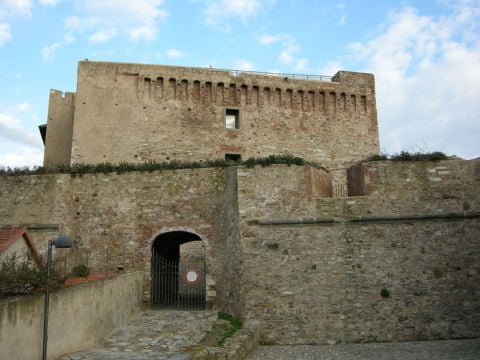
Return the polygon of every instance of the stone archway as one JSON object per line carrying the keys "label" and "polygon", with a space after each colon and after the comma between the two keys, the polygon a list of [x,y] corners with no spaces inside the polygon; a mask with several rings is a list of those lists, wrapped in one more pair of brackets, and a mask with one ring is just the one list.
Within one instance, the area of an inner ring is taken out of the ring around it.
{"label": "stone archway", "polygon": [[176,230],[162,233],[156,236],[152,243],[151,274],[151,307],[157,308],[205,309],[206,305],[206,270],[205,247],[204,243],[198,235],[191,232]]}

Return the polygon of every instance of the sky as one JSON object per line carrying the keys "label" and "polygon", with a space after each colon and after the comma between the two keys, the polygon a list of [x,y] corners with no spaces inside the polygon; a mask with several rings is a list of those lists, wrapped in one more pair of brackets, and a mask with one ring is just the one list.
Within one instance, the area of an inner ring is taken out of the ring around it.
{"label": "sky", "polygon": [[333,75],[339,70],[369,72],[375,74],[381,152],[390,155],[403,151],[416,152],[438,151],[468,159],[480,157],[480,0],[211,0],[0,0],[0,167],[42,166],[44,147],[37,127],[47,121],[49,89],[75,92],[78,60],[127,62],[301,74]]}

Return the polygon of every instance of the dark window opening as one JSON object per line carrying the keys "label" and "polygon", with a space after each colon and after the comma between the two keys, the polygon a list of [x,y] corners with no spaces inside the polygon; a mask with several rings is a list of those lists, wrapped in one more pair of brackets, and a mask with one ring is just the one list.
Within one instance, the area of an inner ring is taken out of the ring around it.
{"label": "dark window opening", "polygon": [[225,114],[225,127],[228,129],[239,129],[240,127],[240,121],[239,110],[237,109],[226,109]]}
{"label": "dark window opening", "polygon": [[225,154],[225,161],[228,162],[237,162],[241,161],[241,154]]}

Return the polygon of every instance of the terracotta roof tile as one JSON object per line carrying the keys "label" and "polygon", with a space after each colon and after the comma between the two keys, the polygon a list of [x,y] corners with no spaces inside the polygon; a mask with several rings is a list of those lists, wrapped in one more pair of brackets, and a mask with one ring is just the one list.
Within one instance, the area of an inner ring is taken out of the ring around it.
{"label": "terracotta roof tile", "polygon": [[12,227],[8,228],[0,228],[0,253],[8,247],[19,238],[21,237],[26,230],[25,228],[17,227]]}
{"label": "terracotta roof tile", "polygon": [[22,227],[5,227],[0,229],[0,253],[6,249],[13,243],[19,239],[22,238],[34,257],[35,260],[40,264],[41,260],[38,252],[31,238],[28,233],[26,228]]}

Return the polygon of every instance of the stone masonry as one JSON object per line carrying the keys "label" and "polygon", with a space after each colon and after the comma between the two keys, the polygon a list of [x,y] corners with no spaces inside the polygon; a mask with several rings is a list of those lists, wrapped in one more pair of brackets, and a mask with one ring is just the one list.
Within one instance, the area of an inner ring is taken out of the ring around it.
{"label": "stone masonry", "polygon": [[[152,258],[157,250],[181,261],[191,257],[205,259],[206,308],[225,311],[247,320],[260,320],[263,342],[274,344],[301,344],[480,337],[480,160],[451,159],[438,162],[361,162],[379,151],[373,75],[341,71],[328,81],[207,69],[84,61],[79,63],[77,92],[64,94],[52,89],[46,133],[44,165],[48,168],[86,163],[118,162],[232,160],[291,153],[324,166],[324,171],[310,166],[279,165],[247,167],[241,166],[81,174],[3,175],[0,179],[0,225],[26,225],[40,250],[54,236],[67,233],[74,241],[73,251],[68,251],[67,266],[87,263],[92,270],[144,270],[143,298],[147,304],[160,289],[155,285]],[[200,240],[187,256],[175,252],[184,242]]]}
{"label": "stone masonry", "polygon": [[[44,163],[46,167],[80,163],[166,161],[172,160],[200,161],[239,156],[243,159],[288,153],[332,167],[345,166],[379,152],[379,147],[374,80],[373,75],[341,71],[327,81],[313,80],[284,76],[210,69],[138,64],[80,61],[78,68],[77,92],[64,94],[52,89],[50,96]],[[237,118],[234,126],[229,128],[224,120],[228,114]]]}
{"label": "stone masonry", "polygon": [[76,241],[68,264],[87,250],[99,258],[92,257],[90,266],[102,268],[101,255],[108,246],[111,256],[127,254],[125,270],[142,268],[145,272],[144,298],[148,302],[151,251],[156,235],[180,229],[199,235],[206,247],[208,301],[211,307],[233,313],[244,318],[261,320],[263,342],[278,344],[296,344],[365,341],[379,341],[475,337],[480,335],[480,310],[478,302],[480,278],[479,216],[480,212],[480,161],[449,160],[436,163],[402,163],[378,162],[366,163],[355,168],[358,194],[342,199],[332,197],[329,173],[308,167],[279,165],[252,168],[238,167],[166,171],[71,175],[4,176],[0,182],[2,201],[0,220],[2,225],[23,223],[31,229],[32,236],[39,244],[55,233],[66,233]]}

